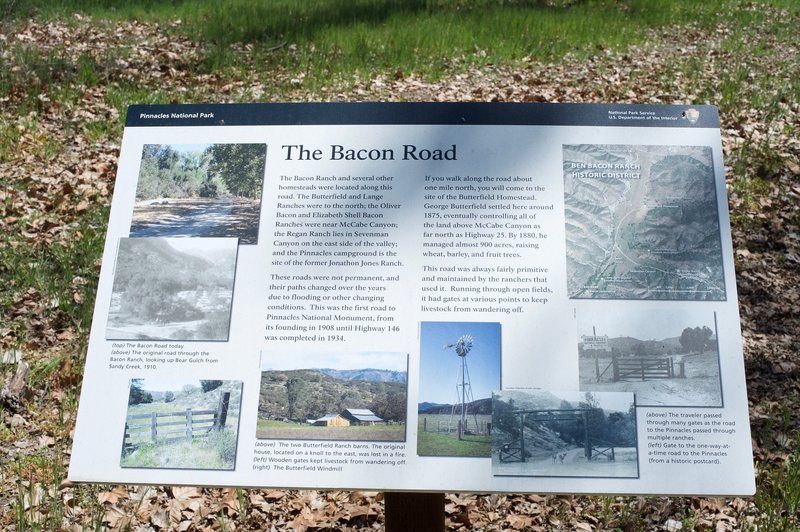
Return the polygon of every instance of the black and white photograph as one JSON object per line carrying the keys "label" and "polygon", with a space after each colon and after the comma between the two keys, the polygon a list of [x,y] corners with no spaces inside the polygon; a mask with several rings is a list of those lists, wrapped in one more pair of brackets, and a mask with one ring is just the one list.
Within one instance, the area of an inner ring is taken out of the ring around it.
{"label": "black and white photograph", "polygon": [[120,464],[124,468],[202,469],[211,470],[235,470],[235,465],[242,390],[242,382],[234,380],[217,380],[152,378],[131,378],[129,385],[128,404]]}
{"label": "black and white photograph", "polygon": [[578,341],[580,389],[587,391],[635,392],[638,406],[723,407],[723,398],[715,313],[706,308],[693,307],[648,309],[634,308],[622,305],[612,308],[585,305],[578,310]]}
{"label": "black and white photograph", "polygon": [[492,474],[499,476],[638,478],[638,447],[636,431],[636,402],[632,393],[535,390],[497,390],[493,395],[492,424]]}
{"label": "black and white photograph", "polygon": [[705,146],[655,146],[580,144],[563,146],[564,195],[565,205],[568,285],[569,297],[577,299],[711,300],[718,301],[726,299],[719,220],[711,147]]}
{"label": "black and white photograph", "polygon": [[404,353],[382,353],[307,353],[288,355],[277,353],[263,353],[256,437],[260,439],[335,440],[346,441],[406,441],[408,369],[408,355]]}
{"label": "black and white photograph", "polygon": [[228,341],[238,246],[236,238],[188,239],[184,238],[121,238],[118,247],[106,332],[106,340],[135,340]]}
{"label": "black and white photograph", "polygon": [[237,237],[241,245],[257,244],[262,192],[266,161],[266,144],[146,144],[143,148],[130,233],[130,237]]}

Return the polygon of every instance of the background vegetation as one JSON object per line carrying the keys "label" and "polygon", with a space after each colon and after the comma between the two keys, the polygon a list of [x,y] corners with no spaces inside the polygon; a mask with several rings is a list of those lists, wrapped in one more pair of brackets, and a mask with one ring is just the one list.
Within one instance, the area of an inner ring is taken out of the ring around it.
{"label": "background vegetation", "polygon": [[112,486],[71,486],[65,479],[73,426],[122,126],[128,104],[218,101],[415,100],[680,103],[711,103],[720,107],[759,492],[755,498],[581,497],[447,494],[450,529],[528,528],[661,530],[672,520],[687,530],[798,530],[800,505],[800,409],[796,392],[800,378],[796,350],[800,328],[800,165],[800,53],[797,46],[800,8],[795,0],[619,1],[452,0],[269,2],[238,0],[222,11],[214,1],[10,0],[0,5],[0,379],[7,381],[24,362],[31,366],[23,410],[0,403],[0,527],[21,530],[169,527],[172,514],[195,528],[371,527],[383,512],[379,497],[368,493]]}
{"label": "background vegetation", "polygon": [[202,150],[188,151],[178,151],[169,145],[144,145],[136,194],[137,200],[143,200],[164,197],[176,198],[193,197],[216,198],[230,193],[236,195],[254,199],[260,197],[266,161],[265,144],[214,144]]}
{"label": "background vegetation", "polygon": [[[591,392],[586,392],[586,399],[575,404],[563,400],[558,410],[585,409],[587,413],[584,418],[588,424],[588,436],[595,445],[611,445],[619,447],[635,447],[636,437],[636,413],[634,403],[627,412],[607,412],[599,407]],[[560,441],[553,441],[551,446],[545,447],[546,439],[525,445],[533,452],[539,454],[538,459],[543,455],[549,455],[554,451],[561,450],[565,442],[577,447],[583,447],[586,436],[584,422],[577,422],[578,414],[574,414],[576,421],[542,423],[531,418],[525,420],[525,427],[535,434],[544,430],[557,434]],[[497,430],[504,436],[499,439],[511,443],[518,444],[520,436],[520,417],[513,412],[526,409],[527,407],[516,405],[513,397],[506,400],[499,398],[493,402],[493,430]]]}
{"label": "background vegetation", "polygon": [[259,416],[266,419],[286,419],[304,422],[309,419],[317,419],[328,414],[339,414],[347,408],[369,409],[383,420],[405,422],[407,397],[405,382],[392,382],[334,378],[314,369],[298,370],[281,371],[271,370],[262,372],[259,406]]}
{"label": "background vegetation", "polygon": [[[483,65],[520,61],[529,56],[552,61],[570,52],[586,57],[594,48],[618,47],[645,41],[647,29],[665,26],[678,21],[707,25],[716,22],[719,12],[731,6],[731,1],[715,0],[697,3],[690,0],[655,2],[648,0],[408,0],[329,0],[323,3],[276,0],[269,2],[234,0],[222,11],[213,0],[148,0],[141,2],[105,0],[19,0],[9,11],[18,19],[35,13],[47,19],[80,12],[114,20],[131,19],[158,22],[181,19],[181,33],[207,45],[203,66],[204,71],[238,69],[251,59],[265,71],[288,69],[318,88],[339,79],[381,71],[439,76],[464,62]],[[248,44],[248,59],[242,58],[229,45]],[[772,4],[790,7],[793,0],[771,0]]]}
{"label": "background vegetation", "polygon": [[[127,415],[162,413],[184,413],[188,409],[195,411],[217,411],[222,392],[230,392],[230,396],[225,426],[220,430],[212,430],[210,423],[214,416],[207,414],[196,417],[195,422],[200,424],[202,429],[195,428],[196,436],[190,440],[150,442],[150,432],[138,430],[131,432],[127,442],[134,445],[123,450],[120,463],[122,467],[208,469],[233,470],[235,464],[242,386],[240,381],[200,380],[185,384],[178,389],[162,389],[144,388],[150,384],[143,379],[131,379]],[[179,417],[162,418],[162,423],[175,423],[181,421]],[[148,419],[135,419],[128,422],[133,425],[148,424]],[[175,438],[181,434],[162,434],[161,438]],[[166,426],[165,430],[181,429],[181,425]],[[207,428],[208,434],[202,434]]]}

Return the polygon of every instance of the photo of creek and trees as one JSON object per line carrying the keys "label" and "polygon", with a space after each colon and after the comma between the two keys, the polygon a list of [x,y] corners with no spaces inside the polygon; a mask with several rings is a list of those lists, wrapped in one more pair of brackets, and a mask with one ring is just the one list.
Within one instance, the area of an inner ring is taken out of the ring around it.
{"label": "photo of creek and trees", "polygon": [[146,144],[143,148],[130,233],[130,237],[238,237],[241,244],[257,244],[261,197],[266,161],[266,144]]}
{"label": "photo of creek and trees", "polygon": [[106,340],[187,340],[224,341],[228,339],[238,245],[236,238],[121,238],[119,244],[106,332]]}

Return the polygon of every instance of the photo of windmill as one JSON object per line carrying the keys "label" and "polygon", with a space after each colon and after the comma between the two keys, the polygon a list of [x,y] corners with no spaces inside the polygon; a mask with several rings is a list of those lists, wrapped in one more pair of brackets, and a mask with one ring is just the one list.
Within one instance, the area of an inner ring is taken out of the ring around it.
{"label": "photo of windmill", "polygon": [[[420,402],[418,406],[418,440],[417,453],[421,456],[446,456],[489,457],[491,452],[490,424],[491,420],[491,391],[500,387],[501,333],[499,323],[477,322],[422,322],[420,326]],[[454,388],[449,386],[455,379]]]}
{"label": "photo of windmill", "polygon": [[[454,344],[447,345],[443,348],[446,350],[453,348],[461,360],[460,367],[460,382],[457,381],[456,388],[456,394],[457,402],[452,406],[450,425],[452,427],[453,419],[457,412],[460,416],[457,422],[457,430],[460,440],[462,436],[471,432],[467,427],[468,411],[468,407],[469,403],[473,402],[473,398],[467,363],[467,355],[473,347],[473,338],[469,335],[464,335]],[[473,417],[475,421],[475,427],[478,427],[477,414],[473,413]]]}

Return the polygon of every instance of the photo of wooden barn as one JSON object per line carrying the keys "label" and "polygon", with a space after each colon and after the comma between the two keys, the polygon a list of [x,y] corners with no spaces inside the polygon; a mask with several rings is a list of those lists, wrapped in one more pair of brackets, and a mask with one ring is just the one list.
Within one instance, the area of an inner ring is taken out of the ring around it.
{"label": "photo of wooden barn", "polygon": [[369,426],[381,424],[385,424],[386,421],[377,416],[369,409],[360,409],[350,408],[345,410],[339,415],[353,425],[364,425]]}
{"label": "photo of wooden barn", "polygon": [[[345,353],[333,358],[329,353],[312,354],[270,359],[269,364],[286,361],[290,367],[262,369],[259,396],[259,416],[255,433],[259,439],[323,440],[330,441],[406,441],[408,353]],[[324,367],[332,362],[336,362],[337,368]]]}
{"label": "photo of wooden barn", "polygon": [[330,426],[343,427],[350,426],[351,422],[340,414],[328,414],[316,420],[310,420],[309,423],[313,426]]}

